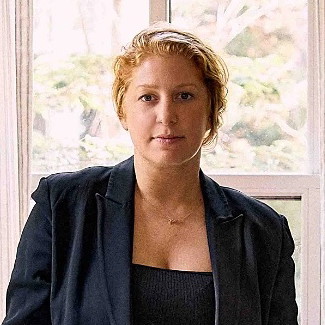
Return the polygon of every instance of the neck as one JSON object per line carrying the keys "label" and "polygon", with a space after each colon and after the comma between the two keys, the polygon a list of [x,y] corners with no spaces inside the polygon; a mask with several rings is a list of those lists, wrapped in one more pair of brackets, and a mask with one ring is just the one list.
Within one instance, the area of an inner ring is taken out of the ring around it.
{"label": "neck", "polygon": [[194,206],[201,198],[201,192],[199,176],[199,157],[196,161],[192,161],[187,164],[183,164],[180,166],[156,166],[153,164],[135,156],[135,169],[137,184],[137,189],[143,198],[155,204],[162,204],[174,207],[181,205]]}

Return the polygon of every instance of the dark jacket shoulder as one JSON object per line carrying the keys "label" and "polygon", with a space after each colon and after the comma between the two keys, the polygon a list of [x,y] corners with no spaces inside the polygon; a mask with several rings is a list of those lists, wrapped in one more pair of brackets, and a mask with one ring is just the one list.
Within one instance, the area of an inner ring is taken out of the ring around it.
{"label": "dark jacket shoulder", "polygon": [[250,224],[253,228],[262,230],[265,232],[277,231],[280,237],[282,230],[284,221],[284,217],[278,213],[272,208],[268,205],[253,197],[247,195],[238,190],[232,188],[226,187],[221,187],[226,199],[232,214],[235,215],[243,215],[246,223]]}
{"label": "dark jacket shoulder", "polygon": [[278,213],[272,208],[268,205],[263,202],[236,189],[228,187],[221,186],[222,189],[227,199],[228,203],[232,208],[233,210],[237,210],[248,211],[254,216],[256,215],[260,215],[260,213],[265,213],[269,216],[278,218]]}
{"label": "dark jacket shoulder", "polygon": [[37,202],[41,202],[49,199],[44,197],[45,192],[49,193],[51,199],[58,200],[64,196],[69,196],[69,194],[84,196],[87,195],[91,192],[96,192],[104,195],[107,188],[107,183],[109,179],[111,172],[114,167],[95,166],[93,167],[89,167],[78,171],[70,172],[63,172],[49,175],[49,176],[42,178],[36,191],[32,194],[32,198]]}

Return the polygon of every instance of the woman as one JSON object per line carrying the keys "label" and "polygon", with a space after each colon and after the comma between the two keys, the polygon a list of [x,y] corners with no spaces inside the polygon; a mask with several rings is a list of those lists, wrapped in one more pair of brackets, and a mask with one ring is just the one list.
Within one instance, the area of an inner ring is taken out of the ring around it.
{"label": "woman", "polygon": [[225,105],[227,73],[221,59],[195,36],[169,28],[149,28],[136,35],[132,42],[115,61],[115,78],[113,93],[118,115],[124,128],[130,133],[134,146],[134,157],[113,167],[92,167],[78,172],[56,174],[43,179],[32,196],[36,203],[26,225],[19,245],[16,262],[8,290],[7,316],[3,325],[21,324],[112,324],[116,325],[143,324],[293,325],[297,323],[297,307],[295,302],[293,250],[294,246],[286,219],[267,206],[235,190],[221,187],[200,171],[201,147],[215,141]]}

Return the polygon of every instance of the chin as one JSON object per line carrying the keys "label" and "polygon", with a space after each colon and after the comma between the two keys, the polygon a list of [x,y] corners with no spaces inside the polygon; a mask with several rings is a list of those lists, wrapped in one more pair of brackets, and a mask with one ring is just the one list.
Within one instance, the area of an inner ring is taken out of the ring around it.
{"label": "chin", "polygon": [[182,155],[184,156],[166,154],[164,155],[156,156],[150,159],[148,159],[149,162],[158,167],[163,168],[183,167],[188,165],[193,164],[193,166],[199,166],[200,162],[201,153],[200,150],[199,151],[195,153],[192,155]]}

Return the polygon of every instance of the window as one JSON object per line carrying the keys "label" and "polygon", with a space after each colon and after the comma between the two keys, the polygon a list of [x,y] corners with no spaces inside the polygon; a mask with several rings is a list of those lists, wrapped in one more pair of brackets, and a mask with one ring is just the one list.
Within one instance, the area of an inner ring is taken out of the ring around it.
{"label": "window", "polygon": [[[203,152],[202,168],[209,173],[237,173],[241,172],[258,173],[308,173],[312,170],[319,170],[318,162],[310,166],[309,154],[313,141],[309,141],[307,105],[307,93],[308,9],[306,0],[277,2],[259,1],[201,1],[199,5],[194,1],[187,1],[185,7],[182,0],[170,1],[170,19],[177,26],[194,31],[209,43],[225,59],[230,71],[228,106],[216,148]],[[42,1],[34,1],[34,102],[33,173],[48,173],[60,170],[72,170],[99,163],[114,164],[132,153],[131,143],[116,117],[110,98],[110,88],[112,79],[111,60],[136,31],[149,24],[149,5],[145,0],[140,6],[130,6],[128,1],[89,1],[73,0],[67,6],[63,0],[50,5]],[[156,5],[161,2],[151,2],[156,14],[161,10],[161,17],[166,17],[167,9]],[[70,19],[62,19],[62,11],[68,15]],[[128,28],[131,20],[133,29]],[[295,28],[298,21],[301,28]]]}
{"label": "window", "polygon": [[34,4],[34,116],[32,169],[35,174],[79,169],[89,165],[106,164],[115,164],[132,154],[132,147],[127,133],[122,129],[114,111],[110,97],[112,76],[112,58],[119,53],[122,47],[136,32],[149,25],[149,9],[147,1],[120,1],[89,1],[73,0],[68,3],[63,0],[53,2],[36,0]]}
{"label": "window", "polygon": [[[112,58],[135,33],[153,21],[166,20],[196,33],[216,49],[225,60],[230,70],[229,101],[224,126],[221,130],[217,147],[204,153],[202,168],[222,185],[233,187],[265,201],[288,218],[296,243],[295,261],[297,268],[296,278],[300,308],[300,324],[325,324],[325,282],[321,275],[325,273],[325,249],[321,250],[321,240],[325,241],[324,188],[324,85],[324,0],[243,1],[143,0],[98,0],[46,1],[34,0],[33,5],[33,125],[31,171],[33,190],[36,186],[40,177],[53,172],[79,169],[90,165],[115,164],[133,153],[128,135],[120,126],[112,106],[110,96]],[[18,170],[22,166],[15,155],[27,155],[15,141],[3,141],[15,132],[14,126],[16,106],[5,96],[0,96],[1,149],[1,171],[6,171],[6,180],[1,173],[0,185],[17,198]],[[12,50],[14,39],[13,24],[15,20],[13,4],[5,0],[0,4],[6,18],[0,22],[0,50],[1,58],[0,85],[14,99],[15,85],[13,77],[15,57],[7,54],[6,43]],[[0,242],[7,248],[6,267],[13,261],[16,241],[9,236],[10,228],[6,228],[17,216],[17,208],[10,211],[9,204],[6,211],[2,210],[0,217],[1,229],[8,229]],[[3,268],[0,275],[1,303],[4,311],[4,294],[9,272]],[[1,207],[13,200],[11,196],[0,196]],[[9,173],[10,159],[16,159],[13,167]],[[16,15],[23,15],[16,7]]]}
{"label": "window", "polygon": [[[188,1],[185,7],[182,0],[171,1],[171,19],[175,24],[194,31],[207,41],[225,59],[230,71],[230,79],[228,85],[228,108],[225,115],[225,124],[221,130],[217,148],[205,154],[204,165],[209,170],[239,171],[260,172],[298,172],[305,171],[307,167],[306,119],[307,76],[307,0],[282,2],[256,1],[222,1],[201,1],[199,6],[196,1]],[[298,21],[301,28],[295,28]]]}

